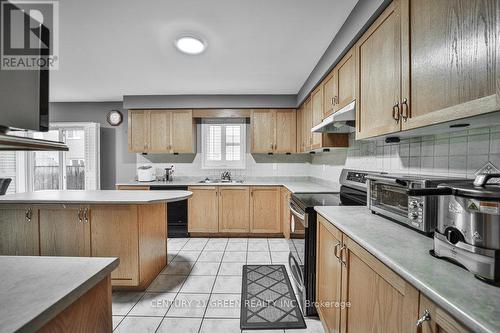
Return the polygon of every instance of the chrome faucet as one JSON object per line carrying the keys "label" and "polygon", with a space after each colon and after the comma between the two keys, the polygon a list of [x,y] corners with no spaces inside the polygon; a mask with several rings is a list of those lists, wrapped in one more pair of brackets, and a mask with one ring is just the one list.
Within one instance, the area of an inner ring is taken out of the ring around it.
{"label": "chrome faucet", "polygon": [[226,172],[222,172],[221,176],[221,180],[224,181],[231,181],[231,173],[228,171],[224,171]]}

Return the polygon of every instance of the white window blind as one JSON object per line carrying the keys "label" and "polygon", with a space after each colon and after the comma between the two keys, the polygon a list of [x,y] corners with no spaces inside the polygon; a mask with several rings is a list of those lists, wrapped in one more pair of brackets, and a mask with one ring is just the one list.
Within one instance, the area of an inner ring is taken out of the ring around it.
{"label": "white window blind", "polygon": [[12,180],[7,190],[7,193],[16,193],[16,178],[17,174],[16,169],[17,164],[16,151],[2,151],[0,154],[0,178],[11,178]]}
{"label": "white window blind", "polygon": [[244,119],[203,119],[202,124],[202,169],[245,169],[246,125]]}

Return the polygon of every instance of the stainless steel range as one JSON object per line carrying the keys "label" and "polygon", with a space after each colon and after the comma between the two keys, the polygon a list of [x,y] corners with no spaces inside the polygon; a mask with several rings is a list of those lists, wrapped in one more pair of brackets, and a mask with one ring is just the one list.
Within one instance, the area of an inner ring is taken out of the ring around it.
{"label": "stainless steel range", "polygon": [[290,251],[289,258],[289,267],[302,311],[305,316],[312,316],[317,314],[316,310],[313,304],[315,300],[316,250],[316,221],[317,215],[314,209],[315,206],[324,206],[353,205],[366,206],[367,202],[367,197],[366,176],[380,174],[372,172],[344,169],[340,177],[340,182],[341,186],[340,193],[333,192],[327,193],[296,193],[292,194],[289,205],[291,210],[289,247]]}

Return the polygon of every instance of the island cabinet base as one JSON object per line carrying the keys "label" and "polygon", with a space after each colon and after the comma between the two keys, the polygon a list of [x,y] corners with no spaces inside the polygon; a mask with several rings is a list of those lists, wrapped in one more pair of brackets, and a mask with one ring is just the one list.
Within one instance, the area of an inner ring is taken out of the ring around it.
{"label": "island cabinet base", "polygon": [[83,257],[118,257],[120,261],[119,265],[111,274],[111,283],[114,288],[125,289],[144,290],[163,269],[167,263],[167,219],[165,202],[152,204],[100,204],[80,205],[74,204],[0,205],[0,241],[0,255],[29,255]]}
{"label": "island cabinet base", "polygon": [[167,264],[167,242],[166,204],[150,204],[148,205],[98,205],[90,207],[91,217],[91,248],[92,256],[99,257],[120,257],[119,267],[113,271],[111,276],[114,289],[131,289],[144,290]]}
{"label": "island cabinet base", "polygon": [[111,288],[111,278],[108,276],[98,283],[46,324],[37,332],[42,333],[56,333],[79,332],[107,333],[112,332],[112,311]]}

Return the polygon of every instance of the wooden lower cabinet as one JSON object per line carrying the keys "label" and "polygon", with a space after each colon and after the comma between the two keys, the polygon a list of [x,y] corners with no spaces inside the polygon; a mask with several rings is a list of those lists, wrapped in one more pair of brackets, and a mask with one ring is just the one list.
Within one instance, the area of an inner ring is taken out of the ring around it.
{"label": "wooden lower cabinet", "polygon": [[89,206],[73,205],[48,205],[40,208],[39,213],[40,243],[40,255],[45,256],[91,256],[90,243],[90,227],[88,211]]}
{"label": "wooden lower cabinet", "polygon": [[337,256],[336,256],[340,247],[342,236],[341,232],[323,219],[318,225],[317,232],[317,245],[316,270],[317,274],[316,291],[317,311],[327,333],[340,332],[340,307],[334,304],[341,301],[341,281],[342,265]]}
{"label": "wooden lower cabinet", "polygon": [[138,254],[137,247],[138,242],[137,205],[131,205],[111,206],[101,205],[92,207],[91,212],[91,240],[92,256],[99,257],[119,257],[120,261],[119,266],[112,272],[111,277],[116,284],[139,284]]}
{"label": "wooden lower cabinet", "polygon": [[255,233],[277,233],[281,232],[282,228],[280,221],[280,187],[270,187],[251,187],[250,190],[251,194],[250,207],[251,216],[250,223],[250,232]]}
{"label": "wooden lower cabinet", "polygon": [[436,305],[430,300],[421,293],[420,298],[419,317],[423,317],[426,310],[428,315],[428,320],[422,322],[421,329],[420,327],[419,333],[472,333],[466,329],[445,311]]}
{"label": "wooden lower cabinet", "polygon": [[224,187],[219,187],[219,232],[224,233],[248,233],[250,230],[249,226],[250,224],[250,191],[249,187],[229,186]]}
{"label": "wooden lower cabinet", "polygon": [[200,232],[215,233],[219,231],[219,215],[218,192],[218,188],[214,186],[192,186],[187,189],[193,193],[191,198],[188,199],[188,232]]}
{"label": "wooden lower cabinet", "polygon": [[398,333],[403,332],[407,333],[418,332],[415,323],[418,317],[419,293],[416,289],[382,263],[367,251],[346,236],[341,233],[322,217],[319,217],[317,268],[317,284],[318,302],[340,302],[346,305],[345,308],[318,306],[319,313],[326,331],[331,332],[356,333],[361,332]]}
{"label": "wooden lower cabinet", "polygon": [[341,316],[341,332],[377,332],[384,333],[417,332],[415,323],[418,315],[419,293],[416,289],[387,267],[367,251],[343,234],[343,241],[346,250],[342,251],[342,261],[344,262],[342,270],[342,296],[343,300],[350,303],[350,307],[346,307]]}
{"label": "wooden lower cabinet", "polygon": [[290,210],[289,205],[291,194],[291,192],[287,189],[283,187],[282,189],[281,187],[281,203],[280,201],[281,207],[280,206],[281,214],[281,219],[283,235],[284,235],[285,239],[289,239],[290,237],[290,220],[291,214]]}
{"label": "wooden lower cabinet", "polygon": [[12,205],[0,205],[0,255],[13,255],[34,256],[39,255],[39,246],[38,211],[35,207],[23,205]]}
{"label": "wooden lower cabinet", "polygon": [[37,333],[55,333],[78,332],[107,333],[113,331],[112,310],[112,293],[110,276],[108,275],[56,316],[38,330]]}

